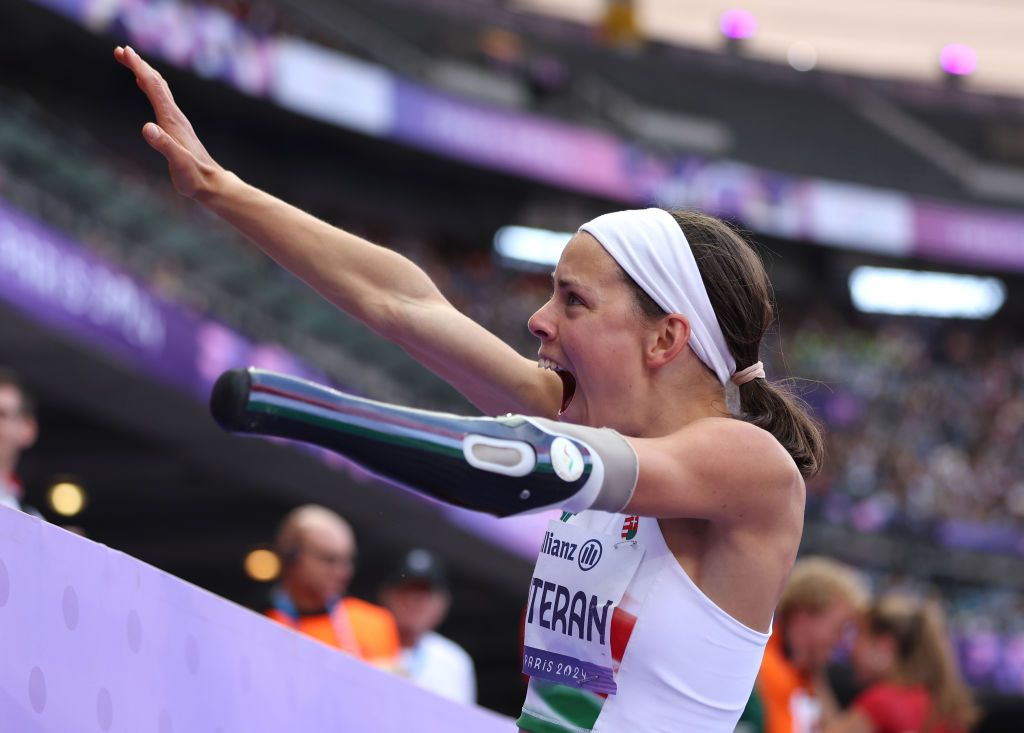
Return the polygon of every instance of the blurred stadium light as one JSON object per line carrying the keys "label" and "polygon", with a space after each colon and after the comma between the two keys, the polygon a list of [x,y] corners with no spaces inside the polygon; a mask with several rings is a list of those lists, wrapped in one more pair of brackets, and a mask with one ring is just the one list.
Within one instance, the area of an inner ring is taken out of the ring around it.
{"label": "blurred stadium light", "polygon": [[804,41],[799,41],[792,44],[787,52],[787,60],[791,67],[798,71],[811,71],[817,64],[817,52],[814,46],[808,42]]}
{"label": "blurred stadium light", "polygon": [[977,55],[973,48],[964,44],[949,44],[944,47],[940,54],[940,65],[943,71],[953,76],[966,76],[974,73],[977,68]]}
{"label": "blurred stadium light", "polygon": [[281,561],[277,554],[271,550],[264,548],[258,548],[249,552],[246,556],[243,564],[246,574],[252,579],[259,582],[271,582],[279,576],[281,569]]}
{"label": "blurred stadium light", "polygon": [[[1024,27],[1024,5],[1016,2],[974,2],[963,0],[937,3],[932,0],[904,0],[896,13],[888,0],[822,3],[811,0],[793,0],[782,4],[773,0],[745,0],[742,8],[758,19],[758,33],[744,42],[744,55],[776,63],[786,63],[789,47],[801,40],[815,45],[820,67],[877,76],[925,80],[935,80],[935,51],[949,43],[951,28],[986,60],[986,65],[970,78],[971,88],[1014,94],[1024,93],[1024,44],[1020,43],[1019,29]],[[715,49],[721,46],[722,31],[714,21],[722,13],[723,4],[714,0],[688,0],[682,13],[680,0],[636,0],[639,29],[649,40],[679,44],[694,48]],[[511,6],[579,22],[598,23],[601,3],[591,0],[510,0]]]}
{"label": "blurred stadium light", "polygon": [[751,38],[757,33],[757,22],[755,18],[750,12],[740,9],[731,9],[724,12],[720,18],[719,26],[722,33],[727,39],[738,40]]}
{"label": "blurred stadium light", "polygon": [[493,244],[494,250],[503,264],[513,268],[532,271],[548,271],[554,268],[562,252],[572,235],[568,232],[559,232],[523,226],[504,226],[495,233]]}
{"label": "blurred stadium light", "polygon": [[951,318],[987,319],[996,313],[1005,302],[1006,288],[1002,281],[993,277],[978,277],[969,275],[862,266],[854,269],[849,278],[850,295],[855,306],[861,312]]}
{"label": "blurred stadium light", "polygon": [[51,508],[58,514],[65,517],[72,517],[77,515],[84,509],[86,502],[86,495],[83,488],[78,484],[71,481],[62,481],[52,486],[48,493],[48,502]]}

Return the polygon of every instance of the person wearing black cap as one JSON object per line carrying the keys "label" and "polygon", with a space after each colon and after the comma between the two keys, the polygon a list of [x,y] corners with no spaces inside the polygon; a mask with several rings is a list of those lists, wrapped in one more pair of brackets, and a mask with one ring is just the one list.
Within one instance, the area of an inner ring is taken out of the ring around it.
{"label": "person wearing black cap", "polygon": [[473,661],[467,652],[456,643],[436,633],[435,629],[444,621],[451,604],[446,573],[439,559],[425,549],[414,549],[407,553],[396,570],[381,588],[380,597],[382,604],[391,611],[397,624],[402,648],[399,665],[399,672],[421,687],[458,702],[474,704],[476,700],[476,685]]}

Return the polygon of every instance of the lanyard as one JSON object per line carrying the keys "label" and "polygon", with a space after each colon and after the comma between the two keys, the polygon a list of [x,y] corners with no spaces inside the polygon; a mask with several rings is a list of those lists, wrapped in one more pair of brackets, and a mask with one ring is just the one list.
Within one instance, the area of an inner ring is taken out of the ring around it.
{"label": "lanyard", "polygon": [[[329,600],[325,606],[340,649],[357,657],[362,657],[361,650],[341,598]],[[272,593],[272,606],[284,615],[292,628],[299,629],[300,613],[291,598],[283,588],[277,586]]]}

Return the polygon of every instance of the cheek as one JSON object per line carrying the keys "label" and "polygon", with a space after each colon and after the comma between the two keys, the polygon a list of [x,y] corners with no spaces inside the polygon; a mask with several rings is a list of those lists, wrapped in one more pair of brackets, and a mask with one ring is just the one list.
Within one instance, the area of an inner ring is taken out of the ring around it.
{"label": "cheek", "polygon": [[634,332],[594,325],[582,328],[568,337],[562,335],[562,341],[567,351],[575,356],[574,364],[578,370],[586,370],[592,377],[601,377],[604,381],[615,380],[621,383],[629,383],[636,376],[635,372],[642,364],[643,347],[638,341]]}

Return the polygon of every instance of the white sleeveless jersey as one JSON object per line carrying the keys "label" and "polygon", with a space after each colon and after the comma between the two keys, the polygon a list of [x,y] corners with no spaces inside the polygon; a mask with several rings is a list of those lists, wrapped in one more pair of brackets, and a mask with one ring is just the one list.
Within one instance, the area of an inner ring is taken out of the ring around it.
{"label": "white sleeveless jersey", "polygon": [[591,511],[577,515],[563,514],[563,520],[602,538],[613,536],[620,542],[636,542],[645,553],[611,620],[611,642],[616,693],[606,696],[568,684],[531,678],[519,726],[533,733],[681,733],[732,733],[751,693],[769,635],[747,627],[718,607],[692,582],[668,548],[656,519]]}

